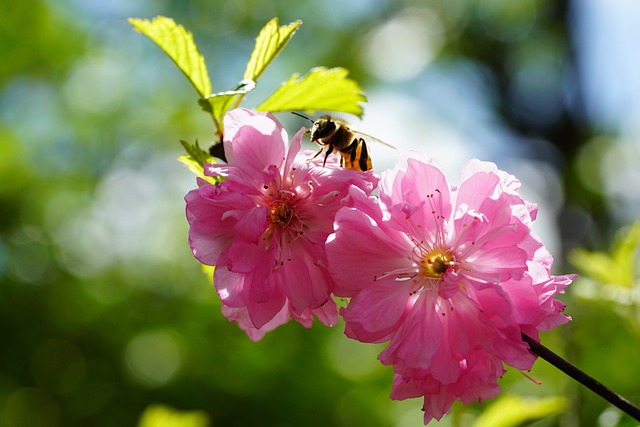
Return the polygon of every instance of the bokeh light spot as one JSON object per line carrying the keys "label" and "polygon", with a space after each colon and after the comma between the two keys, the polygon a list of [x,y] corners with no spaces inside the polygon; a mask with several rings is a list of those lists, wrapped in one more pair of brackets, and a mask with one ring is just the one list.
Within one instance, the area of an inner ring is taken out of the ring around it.
{"label": "bokeh light spot", "polygon": [[141,384],[150,387],[158,387],[169,382],[177,375],[182,363],[182,358],[180,345],[176,337],[171,332],[163,330],[145,332],[134,337],[128,344],[125,351],[125,359],[126,365],[132,377]]}
{"label": "bokeh light spot", "polygon": [[363,380],[377,374],[385,372],[384,366],[377,360],[377,356],[383,349],[385,345],[369,344],[365,344],[346,338],[341,330],[336,329],[326,345],[326,354],[329,364],[333,370],[346,378],[356,381]]}
{"label": "bokeh light spot", "polygon": [[103,57],[87,58],[79,61],[67,82],[65,88],[65,93],[71,106],[82,111],[104,114],[113,111],[119,107],[126,92],[126,85],[122,82],[127,82],[125,69],[121,66],[127,62],[122,58],[113,57],[107,54]]}
{"label": "bokeh light spot", "polygon": [[378,78],[391,82],[398,82],[408,80],[416,76],[425,69],[437,54],[443,43],[442,34],[442,25],[437,15],[427,9],[408,9],[400,14],[377,27],[373,31],[367,38],[363,52],[363,60],[368,70]]}
{"label": "bokeh light spot", "polygon": [[209,419],[207,414],[202,411],[179,411],[164,405],[154,404],[149,406],[142,415],[139,422],[138,427],[205,427],[209,426]]}
{"label": "bokeh light spot", "polygon": [[52,396],[42,389],[34,388],[21,388],[9,395],[6,401],[4,411],[4,418],[7,427],[56,427],[60,425],[60,409],[58,404]]}

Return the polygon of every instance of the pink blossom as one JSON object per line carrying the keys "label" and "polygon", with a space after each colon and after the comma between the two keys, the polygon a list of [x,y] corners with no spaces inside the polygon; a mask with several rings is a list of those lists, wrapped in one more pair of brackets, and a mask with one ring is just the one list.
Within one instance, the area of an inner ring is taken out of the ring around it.
{"label": "pink blossom", "polygon": [[502,362],[522,370],[530,369],[536,358],[521,339],[521,332],[538,339],[538,333],[571,320],[563,314],[564,304],[554,299],[575,277],[549,275],[553,259],[530,228],[537,214],[536,206],[523,200],[518,193],[520,184],[514,177],[498,169],[494,164],[473,160],[463,167],[460,187],[450,187],[443,173],[432,161],[408,152],[395,168],[382,174],[378,198],[353,187],[350,205],[340,209],[336,215],[336,230],[327,243],[331,274],[336,281],[335,295],[352,297],[347,308],[341,312],[346,323],[346,335],[363,342],[377,343],[390,341],[378,358],[386,365],[393,365],[395,377],[391,396],[394,400],[424,396],[424,421],[441,418],[456,400],[468,403],[494,397],[500,390],[496,380],[504,373]]}
{"label": "pink blossom", "polygon": [[335,162],[322,167],[308,160],[311,155],[300,152],[303,129],[295,135],[289,148],[287,133],[272,115],[238,108],[225,115],[224,149],[229,164],[205,165],[205,175],[226,178],[217,186],[199,179],[199,187],[186,195],[186,214],[190,225],[189,242],[195,257],[205,265],[215,265],[214,283],[223,305],[223,314],[231,321],[236,321],[252,340],[259,340],[267,332],[292,318],[309,328],[315,315],[325,325],[335,325],[338,317],[335,302],[331,299],[334,283],[328,272],[325,245],[326,238],[332,232],[335,213],[348,196],[348,188],[353,185],[368,195],[376,182],[371,172],[363,173],[339,168]]}

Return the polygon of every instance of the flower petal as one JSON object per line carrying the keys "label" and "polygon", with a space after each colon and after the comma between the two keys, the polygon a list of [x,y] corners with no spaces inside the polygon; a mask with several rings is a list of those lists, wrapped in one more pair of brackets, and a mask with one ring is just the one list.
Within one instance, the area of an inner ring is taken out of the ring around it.
{"label": "flower petal", "polygon": [[322,249],[303,240],[290,243],[285,249],[287,256],[283,261],[284,264],[278,271],[283,291],[289,300],[292,308],[296,314],[301,314],[306,308],[317,308],[326,303],[329,299],[333,283],[326,267],[326,262],[323,258]]}
{"label": "flower petal", "polygon": [[405,284],[399,283],[392,279],[383,279],[364,289],[352,299],[348,307],[341,312],[349,328],[347,335],[362,342],[376,343],[388,340],[393,332],[399,328],[405,317],[411,309],[413,302],[411,288]]}
{"label": "flower petal", "polygon": [[389,228],[387,223],[382,220],[383,214],[378,205],[376,199],[367,197],[362,190],[352,188],[350,193],[353,198],[354,207],[345,207],[339,210],[335,218],[335,233],[327,239],[326,249],[332,276],[336,282],[335,294],[339,296],[352,296],[360,290],[370,286],[375,280],[389,272],[400,270],[411,270],[415,269],[410,259],[407,259],[406,254],[411,251],[411,242],[407,241],[406,236],[403,232]]}
{"label": "flower petal", "polygon": [[222,314],[230,321],[236,321],[238,325],[248,336],[253,341],[258,341],[262,339],[266,333],[285,323],[287,323],[290,318],[287,306],[283,306],[281,310],[268,322],[258,329],[253,324],[249,316],[246,308],[235,308],[229,307],[223,304],[221,308]]}
{"label": "flower petal", "polygon": [[417,369],[428,369],[431,363],[431,359],[441,345],[444,334],[444,330],[436,310],[437,296],[432,292],[421,293],[409,313],[399,327],[393,337],[389,346],[380,354],[379,358],[383,364],[400,364]]}

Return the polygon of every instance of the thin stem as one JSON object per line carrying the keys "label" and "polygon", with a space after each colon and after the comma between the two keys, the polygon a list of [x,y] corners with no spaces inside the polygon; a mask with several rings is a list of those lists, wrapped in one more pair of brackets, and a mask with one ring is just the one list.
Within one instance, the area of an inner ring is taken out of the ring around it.
{"label": "thin stem", "polygon": [[569,376],[594,392],[627,414],[639,421],[640,421],[640,408],[634,405],[623,397],[609,389],[599,382],[571,364],[532,338],[523,333],[522,338],[530,347],[530,351],[542,358]]}

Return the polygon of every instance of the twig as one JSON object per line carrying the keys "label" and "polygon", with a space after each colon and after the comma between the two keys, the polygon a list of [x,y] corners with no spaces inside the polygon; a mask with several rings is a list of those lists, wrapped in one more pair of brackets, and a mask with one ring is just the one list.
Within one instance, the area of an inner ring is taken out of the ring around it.
{"label": "twig", "polygon": [[640,408],[634,405],[623,397],[607,388],[602,384],[579,369],[550,350],[529,336],[523,333],[522,338],[530,347],[530,351],[542,358],[569,376],[594,392],[627,414],[639,421],[640,421]]}

